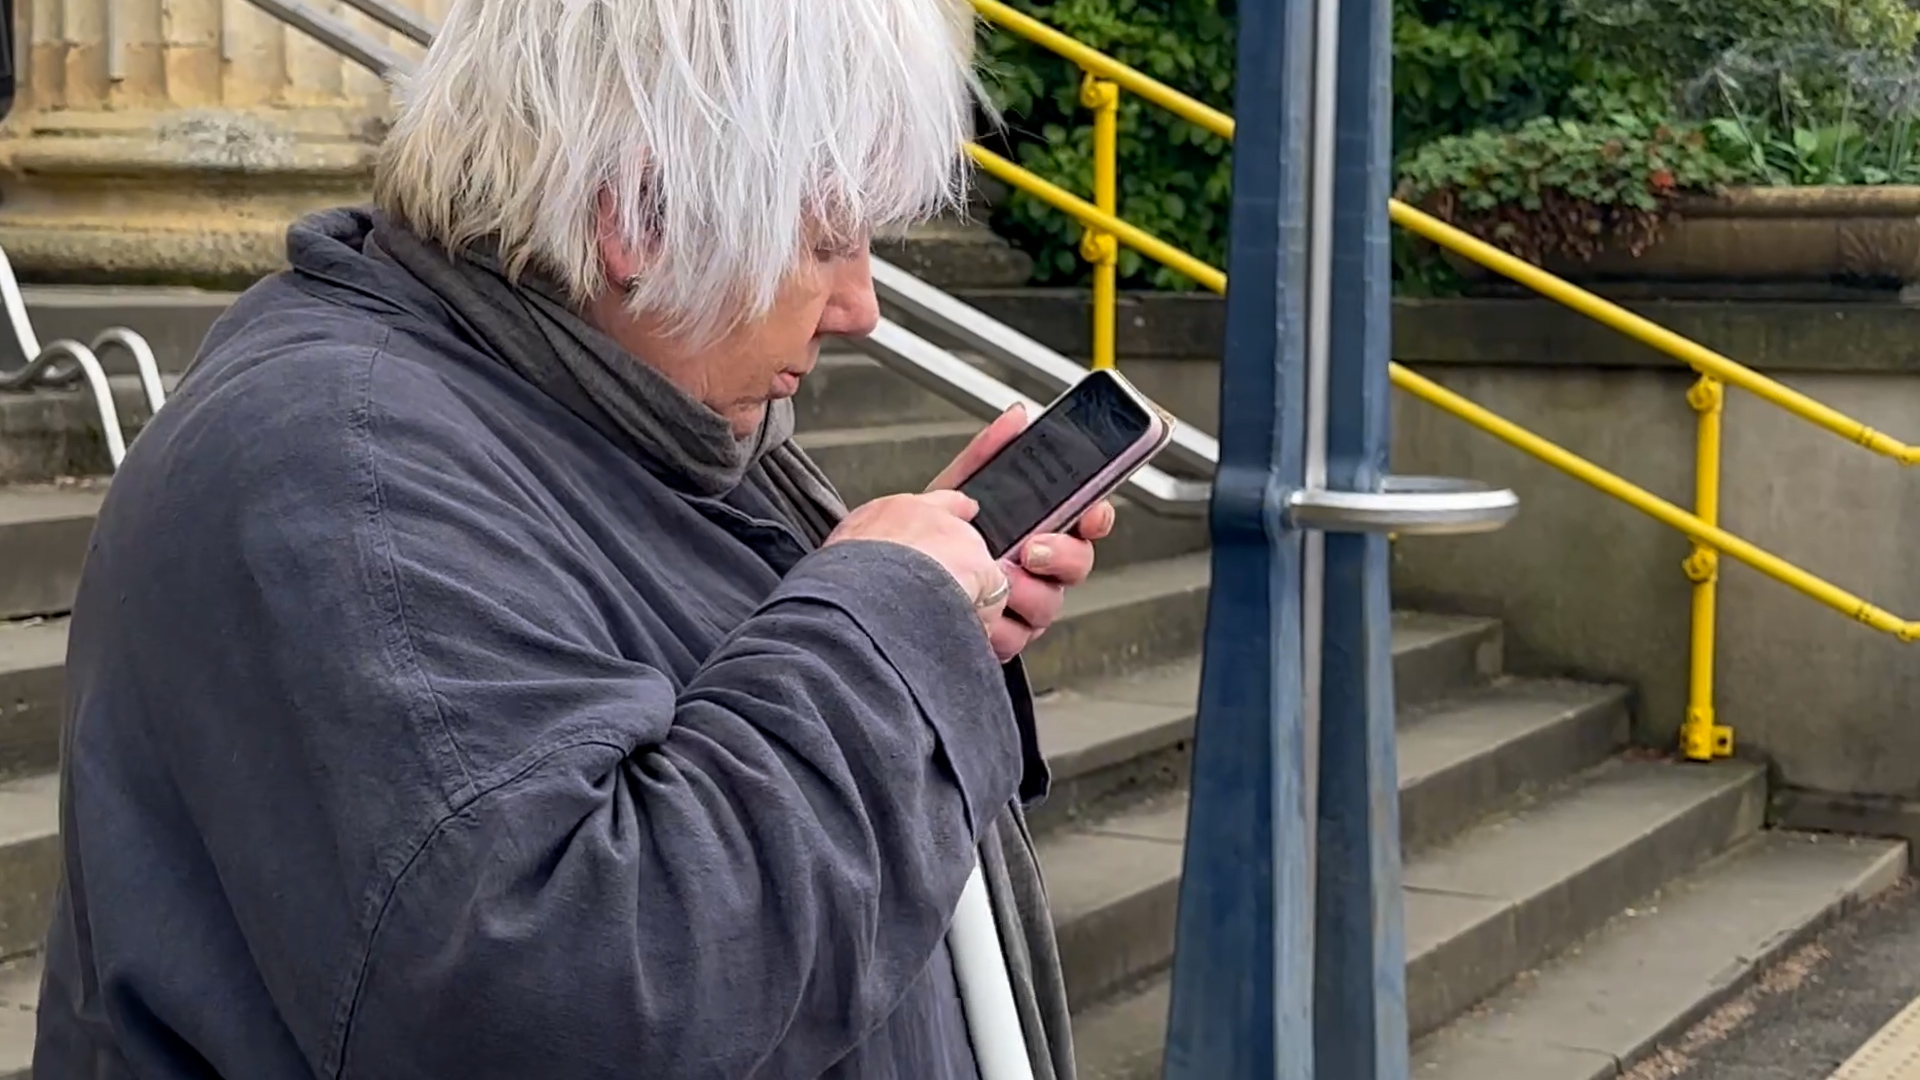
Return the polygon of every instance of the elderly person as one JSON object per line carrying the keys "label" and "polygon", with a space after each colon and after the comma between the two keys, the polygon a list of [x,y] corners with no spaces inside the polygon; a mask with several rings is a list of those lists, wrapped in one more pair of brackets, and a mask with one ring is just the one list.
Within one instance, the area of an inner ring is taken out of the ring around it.
{"label": "elderly person", "polygon": [[[791,401],[827,336],[865,333],[877,319],[866,250],[870,231],[950,203],[971,107],[970,24],[958,0],[458,0],[405,98],[378,168],[374,209],[323,212],[289,231],[289,269],[248,291],[215,328],[175,398],[140,439],[105,502],[72,625],[63,822],[66,874],[49,945],[35,1066],[39,1079],[865,1078],[951,1080],[978,1075],[944,933],[976,856],[984,866],[1033,1065],[1041,1080],[1072,1076],[1065,996],[1021,804],[1046,787],[1017,656],[1087,573],[1112,508],[997,564],[967,521],[975,507],[947,489],[881,499],[848,513],[792,440]],[[950,487],[1018,431],[1019,415],[996,421],[931,488]]]}

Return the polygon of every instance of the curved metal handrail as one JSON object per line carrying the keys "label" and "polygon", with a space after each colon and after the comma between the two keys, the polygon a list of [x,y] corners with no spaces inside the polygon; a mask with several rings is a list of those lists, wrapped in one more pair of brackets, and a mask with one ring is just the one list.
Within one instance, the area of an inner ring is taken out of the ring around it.
{"label": "curved metal handrail", "polygon": [[97,356],[109,346],[118,346],[127,350],[134,360],[150,413],[157,413],[166,400],[166,392],[156,356],[145,338],[128,327],[114,327],[103,331],[95,336],[89,346]]}
{"label": "curved metal handrail", "polygon": [[93,350],[78,341],[62,339],[50,343],[22,368],[0,374],[0,390],[28,389],[37,384],[46,385],[46,375],[64,360],[71,360],[78,375],[86,380],[94,398],[112,466],[117,470],[126,456],[126,444],[111,390],[104,370]]}
{"label": "curved metal handrail", "polygon": [[112,466],[117,470],[126,455],[126,442],[111,387],[97,353],[108,347],[124,348],[132,357],[150,412],[157,412],[166,400],[165,387],[156,356],[145,338],[128,327],[112,327],[96,335],[90,345],[64,338],[42,347],[32,324],[20,285],[4,249],[0,249],[0,302],[16,342],[27,363],[16,371],[0,371],[0,390],[26,391],[39,387],[64,389],[84,380],[95,401]]}

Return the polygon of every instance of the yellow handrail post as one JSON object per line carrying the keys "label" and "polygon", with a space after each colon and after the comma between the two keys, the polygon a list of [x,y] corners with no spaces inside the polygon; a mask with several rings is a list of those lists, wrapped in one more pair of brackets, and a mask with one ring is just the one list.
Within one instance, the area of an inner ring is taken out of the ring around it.
{"label": "yellow handrail post", "polygon": [[[1099,370],[1116,366],[1118,239],[1109,232],[1087,226],[1081,241],[1081,256],[1093,265],[1092,367]],[[1118,84],[1086,73],[1079,96],[1082,104],[1093,111],[1094,205],[1105,215],[1117,216],[1117,117],[1120,95]]]}
{"label": "yellow handrail post", "polygon": [[[1713,697],[1715,668],[1716,614],[1719,552],[1695,538],[1692,554],[1682,566],[1693,586],[1688,707],[1681,734],[1682,753],[1690,760],[1707,761],[1732,755],[1733,732],[1730,726],[1717,724]],[[1719,527],[1722,432],[1725,402],[1724,385],[1712,376],[1702,375],[1687,394],[1688,403],[1699,415],[1697,434],[1695,516],[1710,527]]]}

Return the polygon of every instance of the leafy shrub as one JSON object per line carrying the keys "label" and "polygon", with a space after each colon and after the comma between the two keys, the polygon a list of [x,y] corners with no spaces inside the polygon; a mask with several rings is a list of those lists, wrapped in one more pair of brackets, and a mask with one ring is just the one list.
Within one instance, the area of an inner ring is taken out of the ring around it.
{"label": "leafy shrub", "polygon": [[[1583,59],[1559,0],[1395,0],[1395,147],[1401,154],[1434,138],[1552,113],[1598,77],[1593,62]],[[1231,186],[1230,146],[1223,141],[1129,95],[1123,95],[1119,121],[1119,196],[1121,217],[1216,265],[1224,265]],[[1231,112],[1235,58],[1236,0],[1009,0],[1015,7],[1214,107]],[[1091,115],[1077,102],[1081,76],[1075,65],[991,25],[983,34],[984,68],[990,90],[1007,128],[986,140],[1038,174],[1085,197],[1092,191]],[[1036,258],[1036,282],[1083,282],[1088,270],[1077,252],[1082,229],[1064,215],[1025,195],[1014,194],[994,213],[993,228]],[[1120,270],[1128,287],[1191,288],[1184,279],[1123,249]]]}
{"label": "leafy shrub", "polygon": [[1589,259],[1603,244],[1622,245],[1637,254],[1656,240],[1679,195],[1714,189],[1731,174],[1698,127],[1646,123],[1629,114],[1598,122],[1536,118],[1511,131],[1486,130],[1432,141],[1402,162],[1397,195],[1534,263],[1554,258]]}
{"label": "leafy shrub", "polygon": [[1400,190],[1438,215],[1528,258],[1589,258],[1603,238],[1638,252],[1656,240],[1679,195],[1735,182],[1766,185],[1920,182],[1920,68],[1913,57],[1920,38],[1920,15],[1903,0],[1563,0],[1569,35],[1588,53],[1593,79],[1568,91],[1560,121],[1540,119],[1511,129],[1487,129],[1437,139],[1401,163]]}
{"label": "leafy shrub", "polygon": [[[1786,184],[1920,182],[1920,15],[1904,0],[1394,0],[1395,149],[1402,194],[1524,255],[1578,257],[1606,235],[1637,249],[1653,241],[1678,195],[1731,183]],[[1222,141],[1126,94],[1120,112],[1119,187],[1121,216],[1218,266],[1224,262],[1231,182],[1230,148]],[[1016,7],[1217,108],[1231,111],[1236,0],[1010,0]],[[995,142],[1022,165],[1085,197],[1092,184],[1091,117],[1078,103],[1081,74],[1072,64],[995,27],[984,32],[988,82],[1008,126]],[[1078,223],[1018,193],[995,211],[994,228],[1036,257],[1036,279],[1047,284],[1085,281]],[[1405,286],[1428,289],[1446,284],[1430,253],[1396,235],[1396,271]],[[1130,287],[1190,287],[1178,276],[1123,251],[1121,280]]]}
{"label": "leafy shrub", "polygon": [[1633,92],[1637,82],[1594,54],[1565,10],[1567,0],[1395,0],[1393,31],[1394,93],[1394,144],[1399,155],[1410,154],[1434,139],[1491,128],[1513,127],[1537,117],[1567,115],[1570,103],[1604,92],[1623,97]]}
{"label": "leafy shrub", "polygon": [[[1123,94],[1118,119],[1118,196],[1120,217],[1215,265],[1223,265],[1231,194],[1231,144],[1131,95]],[[1235,45],[1234,0],[1012,0],[1013,6],[1209,105],[1231,112]],[[984,33],[985,77],[1007,127],[998,142],[1023,166],[1085,198],[1091,196],[1093,176],[1091,114],[1078,103],[1082,74],[1074,64],[991,25]],[[1037,283],[1067,283],[1083,280],[1088,270],[1078,254],[1082,229],[1076,221],[1023,193],[1015,193],[994,212],[993,228],[1035,258]],[[1122,281],[1130,287],[1191,288],[1187,280],[1123,248],[1119,268]]]}
{"label": "leafy shrub", "polygon": [[1742,182],[1777,186],[1911,182],[1920,178],[1914,150],[1920,110],[1920,69],[1914,54],[1920,39],[1920,14],[1904,0],[1566,0],[1569,12],[1598,53],[1659,83],[1677,116],[1703,123],[1713,146]]}

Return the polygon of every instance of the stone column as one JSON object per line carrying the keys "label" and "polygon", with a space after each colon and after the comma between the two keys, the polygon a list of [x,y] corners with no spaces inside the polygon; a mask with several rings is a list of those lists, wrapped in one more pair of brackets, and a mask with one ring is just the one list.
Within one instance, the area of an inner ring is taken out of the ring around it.
{"label": "stone column", "polygon": [[[365,198],[373,154],[391,105],[380,79],[243,0],[17,0],[20,84],[14,111],[0,131],[0,242],[22,276],[44,280],[187,283],[220,286],[242,285],[281,265],[285,224],[305,211]],[[309,0],[322,8],[347,12],[352,25],[416,57],[420,51],[333,0]],[[409,5],[438,20],[450,0],[407,0]]]}

